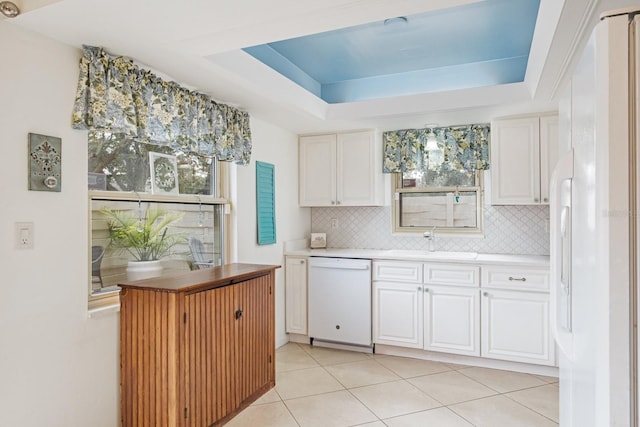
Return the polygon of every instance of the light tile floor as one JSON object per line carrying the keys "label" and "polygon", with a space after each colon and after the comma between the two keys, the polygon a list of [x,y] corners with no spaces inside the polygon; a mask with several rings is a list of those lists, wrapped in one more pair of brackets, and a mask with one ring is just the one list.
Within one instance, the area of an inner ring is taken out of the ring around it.
{"label": "light tile floor", "polygon": [[227,425],[231,427],[343,427],[351,426],[384,427],[467,427],[472,426],[503,427],[530,426],[541,427],[558,425],[558,383],[556,378],[398,357],[360,353],[290,343],[278,349],[276,359],[276,386],[233,419]]}

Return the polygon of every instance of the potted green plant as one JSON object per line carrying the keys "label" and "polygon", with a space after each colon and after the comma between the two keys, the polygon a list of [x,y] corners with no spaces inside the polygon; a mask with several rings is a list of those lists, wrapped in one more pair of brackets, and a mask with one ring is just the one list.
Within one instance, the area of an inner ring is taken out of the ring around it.
{"label": "potted green plant", "polygon": [[107,218],[110,241],[109,248],[114,250],[127,252],[133,259],[127,265],[127,280],[136,280],[158,276],[162,271],[161,258],[169,254],[174,246],[185,242],[185,238],[177,234],[169,233],[169,227],[182,219],[185,214],[176,212],[168,212],[158,208],[148,208],[145,213],[120,210],[103,209],[102,212]]}

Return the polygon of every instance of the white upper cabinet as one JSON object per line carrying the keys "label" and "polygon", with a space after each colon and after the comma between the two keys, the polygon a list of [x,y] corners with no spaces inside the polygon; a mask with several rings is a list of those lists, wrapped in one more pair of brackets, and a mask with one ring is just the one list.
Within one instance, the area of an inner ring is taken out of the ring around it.
{"label": "white upper cabinet", "polygon": [[299,148],[299,206],[328,206],[335,205],[336,199],[336,165],[337,135],[324,135],[300,137]]}
{"label": "white upper cabinet", "polygon": [[548,204],[549,196],[549,181],[557,159],[558,121],[557,116],[546,115],[509,119],[494,120],[491,125],[491,204],[496,205],[517,205]]}
{"label": "white upper cabinet", "polygon": [[559,151],[558,147],[559,141],[559,121],[558,116],[540,116],[540,154],[541,158],[540,165],[540,199],[542,204],[548,204],[550,199],[549,188],[551,177],[559,156]]}
{"label": "white upper cabinet", "polygon": [[374,131],[357,132],[300,137],[299,181],[299,206],[379,206],[384,204],[384,196],[381,154],[381,147],[378,143]]}

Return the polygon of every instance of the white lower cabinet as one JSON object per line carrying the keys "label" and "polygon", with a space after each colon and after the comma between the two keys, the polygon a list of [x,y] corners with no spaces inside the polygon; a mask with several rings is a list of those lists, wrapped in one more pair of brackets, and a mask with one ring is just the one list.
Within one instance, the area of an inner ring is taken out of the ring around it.
{"label": "white lower cabinet", "polygon": [[489,289],[482,292],[481,316],[482,334],[482,356],[497,359],[550,365],[554,365],[554,345],[549,326],[549,295],[545,293]]}
{"label": "white lower cabinet", "polygon": [[299,257],[287,256],[285,262],[285,329],[287,333],[292,333],[306,335],[308,331],[307,326],[307,257]]}
{"label": "white lower cabinet", "polygon": [[479,343],[480,335],[479,314],[480,310],[479,293],[478,288],[469,288],[446,286],[425,285],[424,290],[424,349],[432,351],[438,351],[475,356],[480,356],[480,347]]}
{"label": "white lower cabinet", "polygon": [[520,267],[505,265],[487,265],[482,267],[481,327],[482,343],[481,356],[489,358],[546,365],[555,365],[555,346],[550,329],[549,269],[538,267]]}
{"label": "white lower cabinet", "polygon": [[526,268],[494,265],[478,266],[464,264],[424,263],[420,269],[420,263],[397,261],[374,261],[374,308],[373,313],[374,343],[423,349],[433,351],[545,365],[555,365],[555,347],[550,333],[549,312],[548,272],[546,268],[534,267]]}
{"label": "white lower cabinet", "polygon": [[441,264],[426,264],[395,261],[374,262],[374,343],[392,345],[467,355],[479,355],[479,268],[472,266],[460,266]]}
{"label": "white lower cabinet", "polygon": [[375,343],[415,348],[423,348],[423,327],[422,323],[423,299],[422,285],[418,284],[394,282],[384,282],[374,281],[374,300],[373,331]]}

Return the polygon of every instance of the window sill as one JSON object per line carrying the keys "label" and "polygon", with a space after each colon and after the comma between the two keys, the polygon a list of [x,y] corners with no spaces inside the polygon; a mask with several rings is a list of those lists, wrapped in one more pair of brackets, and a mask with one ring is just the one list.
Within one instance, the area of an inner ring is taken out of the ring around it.
{"label": "window sill", "polygon": [[89,309],[87,316],[88,318],[93,319],[104,317],[112,313],[118,313],[120,310],[120,303],[112,305]]}

